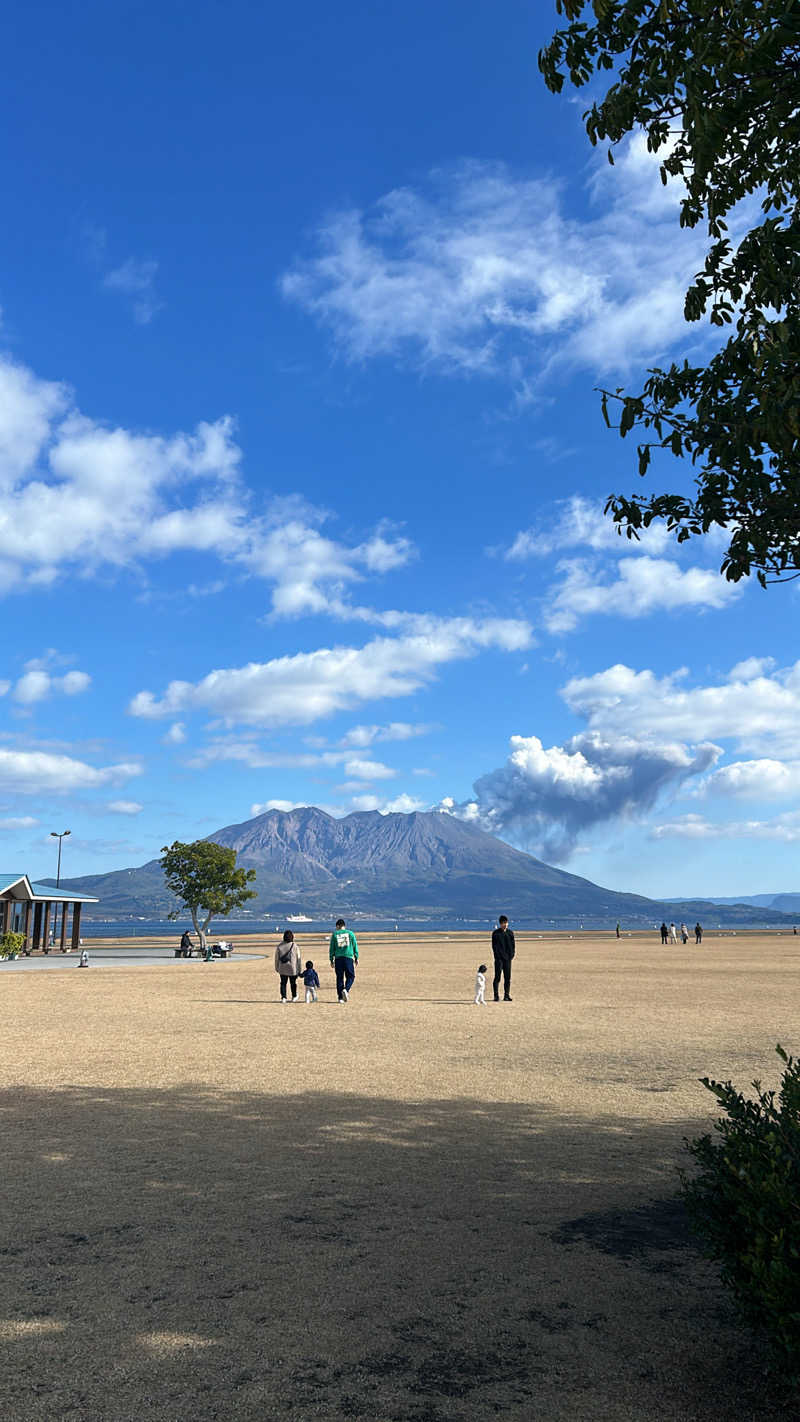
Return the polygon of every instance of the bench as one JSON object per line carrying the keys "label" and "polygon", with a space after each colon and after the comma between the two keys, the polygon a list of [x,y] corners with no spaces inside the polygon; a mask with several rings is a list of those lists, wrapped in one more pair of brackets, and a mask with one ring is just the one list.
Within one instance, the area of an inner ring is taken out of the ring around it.
{"label": "bench", "polygon": [[[228,941],[223,941],[209,945],[214,957],[227,958],[231,956],[234,950],[234,944]],[[174,948],[174,958],[193,958],[204,959],[205,954],[199,947],[194,945],[186,951],[180,947]]]}

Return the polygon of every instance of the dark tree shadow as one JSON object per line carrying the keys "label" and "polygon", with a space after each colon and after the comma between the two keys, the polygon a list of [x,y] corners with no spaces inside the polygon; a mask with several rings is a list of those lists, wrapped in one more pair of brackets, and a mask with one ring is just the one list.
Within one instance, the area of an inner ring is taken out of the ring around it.
{"label": "dark tree shadow", "polygon": [[0,1321],[1,1394],[12,1422],[169,1422],[279,1418],[411,1422],[590,1419],[724,1422],[789,1417],[737,1360],[750,1345],[731,1315],[712,1269],[696,1254],[674,1197],[675,1163],[681,1154],[682,1124],[631,1126],[630,1122],[558,1116],[544,1109],[464,1100],[410,1104],[343,1093],[291,1094],[282,1097],[187,1088],[163,1091],[67,1088],[54,1093],[20,1089],[0,1097],[0,1126],[5,1156]]}

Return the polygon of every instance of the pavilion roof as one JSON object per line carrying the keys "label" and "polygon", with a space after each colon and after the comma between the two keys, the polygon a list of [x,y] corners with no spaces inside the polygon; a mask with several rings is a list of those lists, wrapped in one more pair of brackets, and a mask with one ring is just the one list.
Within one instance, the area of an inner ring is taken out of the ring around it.
{"label": "pavilion roof", "polygon": [[39,901],[85,903],[96,903],[100,901],[94,896],[78,893],[73,890],[57,889],[54,886],[31,881],[25,873],[0,873],[0,895],[18,885],[23,885],[25,891],[23,896],[34,901]]}

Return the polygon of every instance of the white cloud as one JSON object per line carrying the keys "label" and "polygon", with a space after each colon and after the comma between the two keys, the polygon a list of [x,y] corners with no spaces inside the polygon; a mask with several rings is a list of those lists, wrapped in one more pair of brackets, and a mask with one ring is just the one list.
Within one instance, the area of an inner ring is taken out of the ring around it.
{"label": "white cloud", "polygon": [[248,739],[237,739],[226,737],[219,737],[195,753],[187,763],[193,768],[202,769],[212,764],[230,762],[244,764],[253,769],[275,768],[298,769],[313,769],[323,764],[318,754],[299,752],[280,752],[266,751],[255,741]]}
{"label": "white cloud", "polygon": [[653,827],[650,831],[650,838],[656,840],[674,838],[689,840],[734,839],[753,839],[792,843],[800,841],[800,813],[795,812],[767,820],[750,820],[713,823],[696,814],[688,814],[677,819]]}
{"label": "white cloud", "polygon": [[184,743],[186,739],[186,733],[184,723],[178,721],[173,723],[162,738],[162,743],[168,745],[178,745]]}
{"label": "white cloud", "polygon": [[23,675],[16,684],[13,694],[15,700],[23,704],[30,704],[46,698],[51,692],[51,679],[49,674],[43,671],[31,670]]}
{"label": "white cloud", "polygon": [[358,725],[351,728],[341,739],[340,745],[364,748],[376,742],[395,741],[403,741],[428,733],[430,729],[429,725],[400,722],[393,722],[386,725]]}
{"label": "white cloud", "polygon": [[[447,796],[440,807],[555,860],[573,852],[578,837],[597,824],[644,816],[682,790],[708,798],[770,801],[800,793],[800,663],[780,669],[767,657],[742,660],[714,684],[691,686],[686,668],[663,677],[618,664],[592,676],[572,678],[560,693],[571,711],[585,720],[588,728],[561,745],[546,748],[537,736],[513,736],[507,763],[477,780],[471,797],[460,804]],[[680,834],[688,838],[758,838],[792,842],[799,837],[800,815],[790,814],[718,824],[696,814],[665,820],[650,832],[658,839]],[[724,753],[732,750],[756,752],[753,759],[734,760],[713,768]]]}
{"label": "white cloud", "polygon": [[353,780],[375,780],[393,778],[397,772],[393,769],[380,762],[371,759],[350,757],[344,761],[344,773]]}
{"label": "white cloud", "polygon": [[70,671],[60,678],[53,678],[54,689],[58,689],[68,696],[78,695],[88,689],[91,679],[89,675],[80,671]]}
{"label": "white cloud", "polygon": [[119,266],[107,272],[103,278],[102,283],[105,288],[131,298],[131,307],[135,322],[141,325],[148,325],[163,305],[156,292],[155,281],[158,269],[158,262],[151,259],[142,259],[128,258]]}
{"label": "white cloud", "polygon": [[561,693],[571,711],[586,718],[590,727],[605,733],[626,734],[633,725],[641,734],[685,740],[730,740],[736,748],[763,755],[800,760],[800,663],[768,673],[752,670],[764,664],[759,660],[755,663],[741,663],[715,684],[690,686],[685,668],[660,678],[650,670],[638,672],[620,663],[592,676],[571,678]]}
{"label": "white cloud", "polygon": [[296,802],[288,800],[274,799],[263,803],[256,803],[251,805],[250,812],[251,817],[256,817],[272,810],[287,812],[300,808],[306,808],[305,802]]}
{"label": "white cloud", "polygon": [[405,538],[388,536],[388,525],[383,525],[371,538],[354,550],[354,554],[363,560],[364,565],[372,572],[382,573],[394,570],[403,566],[416,554],[413,545]]}
{"label": "white cloud", "polygon": [[141,803],[131,800],[120,799],[110,802],[106,805],[106,809],[110,812],[127,816],[134,816],[140,814],[144,807]]}
{"label": "white cloud", "polygon": [[0,818],[0,829],[8,831],[19,829],[26,829],[34,827],[40,823],[38,819],[32,816],[12,816],[10,817]]}
{"label": "white cloud", "polygon": [[720,794],[733,798],[765,800],[800,794],[800,760],[785,762],[769,758],[759,758],[754,760],[733,762],[715,771],[704,783],[704,791],[708,794]]}
{"label": "white cloud", "polygon": [[569,560],[558,565],[563,580],[549,591],[544,619],[545,626],[552,634],[574,630],[581,618],[593,614],[616,615],[630,619],[643,617],[657,611],[720,609],[729,605],[741,594],[742,586],[723,579],[718,572],[694,567],[683,569],[674,561],[643,556],[621,559],[616,566],[616,577],[606,582],[595,566],[580,560]]}
{"label": "white cloud", "polygon": [[125,781],[142,773],[142,767],[136,763],[124,763],[98,768],[63,754],[56,754],[48,751],[0,749],[0,790],[37,794],[58,794],[97,788]]}
{"label": "white cloud", "polygon": [[299,500],[277,500],[272,514],[248,529],[249,545],[240,551],[240,559],[253,573],[270,581],[274,586],[272,605],[273,614],[282,617],[295,617],[310,613],[360,617],[365,620],[372,620],[370,609],[351,609],[346,600],[347,589],[364,580],[365,572],[380,574],[395,570],[409,562],[415,555],[414,547],[406,537],[391,535],[385,524],[365,542],[351,546],[342,540],[322,534],[321,527],[328,516]]}
{"label": "white cloud", "polygon": [[193,709],[206,710],[229,724],[265,726],[305,725],[363,702],[388,697],[410,695],[435,677],[440,665],[471,657],[483,649],[520,650],[531,644],[531,629],[525,621],[506,619],[437,618],[432,616],[405,619],[414,630],[396,638],[378,637],[363,646],[325,648],[237,668],[214,670],[198,683],[172,681],[160,699],[148,691],[139,692],[128,708],[133,715],[150,718],[173,715]]}
{"label": "white cloud", "polygon": [[361,811],[372,811],[376,810],[383,814],[396,813],[409,813],[426,810],[428,806],[426,802],[405,793],[401,794],[391,799],[385,799],[373,794],[362,794],[353,796],[351,804],[354,810]]}
{"label": "white cloud", "polygon": [[[688,566],[662,556],[670,548],[679,557],[679,545],[663,524],[655,523],[640,532],[639,540],[621,535],[613,521],[604,515],[602,503],[576,495],[562,502],[553,521],[518,531],[508,546],[486,550],[515,564],[541,560],[559,550],[585,547],[593,555],[564,559],[558,565],[560,580],[550,587],[545,598],[544,626],[552,633],[570,632],[585,616],[601,614],[638,618],[662,611],[718,609],[729,605],[742,593],[742,587],[723,580],[717,570]],[[703,543],[703,553],[718,553],[726,531],[712,530]]]}
{"label": "white cloud", "polygon": [[87,690],[91,682],[90,675],[80,671],[72,671],[60,676],[51,674],[37,661],[27,663],[27,669],[15,685],[12,694],[14,700],[23,705],[30,705],[59,693],[70,696],[81,694]]}
{"label": "white cloud", "polygon": [[352,586],[405,565],[415,554],[411,542],[384,523],[359,542],[321,531],[329,516],[294,496],[258,502],[240,476],[241,454],[230,417],[199,423],[195,432],[161,436],[105,426],[79,413],[65,387],[38,380],[32,373],[0,357],[0,592],[26,585],[50,585],[66,570],[83,578],[187,551],[215,556],[272,585],[272,614],[283,616],[322,613],[372,620],[370,609],[349,609],[346,598]]}
{"label": "white cloud", "polygon": [[5,493],[11,490],[18,479],[26,475],[37,459],[40,451],[49,437],[52,422],[65,411],[68,403],[68,391],[60,384],[38,379],[31,371],[4,358],[0,362],[0,486]]}
{"label": "white cloud", "polygon": [[604,372],[657,356],[685,332],[682,295],[702,261],[702,235],[678,228],[676,190],[662,190],[656,161],[634,139],[616,166],[617,183],[594,182],[595,214],[582,220],[569,214],[561,182],[548,178],[519,179],[503,166],[472,162],[433,173],[426,190],[398,189],[383,196],[369,213],[356,210],[335,213],[317,232],[317,255],[297,263],[281,282],[283,292],[331,330],[338,350],[352,361],[383,356],[455,374],[503,374],[515,380],[523,395],[533,373],[554,356]]}
{"label": "white cloud", "polygon": [[193,768],[204,768],[211,764],[228,762],[241,763],[253,769],[294,769],[298,770],[341,769],[355,781],[394,778],[395,770],[374,759],[354,756],[351,750],[308,752],[289,752],[264,750],[255,740],[219,737],[193,755],[188,764]]}
{"label": "white cloud", "polygon": [[749,682],[773,670],[776,666],[775,658],[769,657],[757,657],[753,656],[743,660],[732,667],[728,677],[729,681],[738,681]]}
{"label": "white cloud", "polygon": [[658,554],[675,544],[674,535],[669,534],[663,524],[654,523],[649,528],[641,530],[638,541],[620,534],[612,520],[604,515],[602,502],[589,499],[578,494],[560,503],[555,521],[519,531],[508,547],[490,550],[508,560],[521,562],[542,557],[566,548],[585,547],[597,552],[610,552],[620,554]]}
{"label": "white cloud", "polygon": [[158,262],[152,259],[127,258],[116,266],[111,266],[109,260],[109,242],[107,230],[98,224],[89,221],[83,224],[82,234],[86,257],[91,265],[99,271],[102,287],[129,299],[131,312],[136,324],[147,325],[164,305],[157,295],[155,282],[158,270]]}

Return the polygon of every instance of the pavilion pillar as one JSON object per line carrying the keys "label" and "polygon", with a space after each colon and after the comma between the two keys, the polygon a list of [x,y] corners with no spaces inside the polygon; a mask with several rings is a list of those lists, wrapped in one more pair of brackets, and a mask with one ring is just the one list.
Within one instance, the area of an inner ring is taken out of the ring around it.
{"label": "pavilion pillar", "polygon": [[60,951],[64,954],[67,950],[66,945],[67,915],[67,910],[68,906],[65,900],[61,905],[60,947]]}
{"label": "pavilion pillar", "polygon": [[25,905],[24,921],[22,931],[24,934],[24,939],[23,952],[27,955],[30,950],[29,936],[31,920],[31,911],[32,905],[30,900],[26,900]]}
{"label": "pavilion pillar", "polygon": [[42,914],[43,905],[39,902],[34,905],[32,941],[31,945],[34,950],[38,950],[41,946]]}
{"label": "pavilion pillar", "polygon": [[49,937],[50,919],[51,901],[46,901],[44,905],[42,932],[42,948],[45,953],[49,952]]}
{"label": "pavilion pillar", "polygon": [[77,950],[79,945],[81,913],[82,906],[80,902],[73,903],[72,926],[72,936],[71,941],[73,950]]}
{"label": "pavilion pillar", "polygon": [[4,932],[8,931],[11,899],[4,899],[0,905],[0,919],[1,927],[0,931]]}

